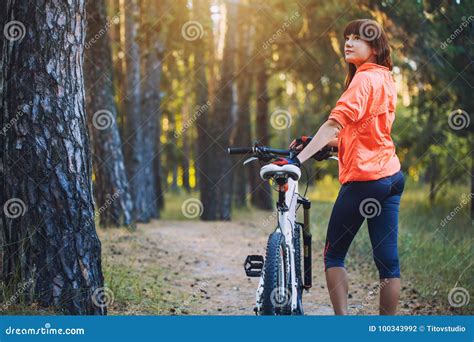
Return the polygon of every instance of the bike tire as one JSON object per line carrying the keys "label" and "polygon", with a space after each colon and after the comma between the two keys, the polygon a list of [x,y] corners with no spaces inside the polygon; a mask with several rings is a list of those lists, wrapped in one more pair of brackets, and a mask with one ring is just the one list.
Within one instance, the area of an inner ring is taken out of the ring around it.
{"label": "bike tire", "polygon": [[262,315],[291,315],[291,292],[289,276],[289,256],[284,236],[280,231],[275,231],[270,235],[268,240],[264,268],[264,281],[262,297]]}

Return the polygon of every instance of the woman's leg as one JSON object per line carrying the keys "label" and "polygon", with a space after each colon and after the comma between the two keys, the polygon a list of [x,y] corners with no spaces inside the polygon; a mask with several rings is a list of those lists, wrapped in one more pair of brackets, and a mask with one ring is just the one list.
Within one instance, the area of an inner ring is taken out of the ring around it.
{"label": "woman's leg", "polygon": [[326,281],[331,301],[334,311],[336,315],[347,315],[347,306],[348,286],[347,273],[345,267],[333,267],[326,270]]}
{"label": "woman's leg", "polygon": [[380,292],[379,315],[396,315],[397,307],[399,299],[401,283],[400,278],[388,278],[384,279],[380,279]]}
{"label": "woman's leg", "polygon": [[369,233],[372,245],[374,260],[379,272],[380,282],[380,292],[379,315],[392,315],[396,314],[400,291],[401,284],[397,241],[398,239],[398,218],[400,201],[404,186],[404,179],[401,173],[391,177],[392,185],[390,195],[380,203],[380,213],[374,217],[368,219],[368,223]]}
{"label": "woman's leg", "polygon": [[342,315],[347,314],[347,304],[348,286],[347,275],[344,265],[344,260],[352,241],[359,229],[365,219],[363,210],[360,209],[362,201],[368,198],[382,198],[386,197],[390,189],[390,183],[386,181],[370,181],[368,182],[354,182],[346,184],[342,186],[337,199],[334,205],[329,222],[324,253],[324,261],[327,285],[331,301],[336,315]]}

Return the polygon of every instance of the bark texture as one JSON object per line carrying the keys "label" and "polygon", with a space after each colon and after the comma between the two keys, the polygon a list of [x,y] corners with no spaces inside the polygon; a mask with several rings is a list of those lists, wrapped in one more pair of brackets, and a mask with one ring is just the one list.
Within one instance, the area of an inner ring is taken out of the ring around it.
{"label": "bark texture", "polygon": [[103,286],[103,277],[101,269],[101,245],[95,230],[93,198],[91,176],[91,158],[84,105],[83,61],[85,30],[85,0],[72,0],[66,3],[53,0],[19,1],[10,1],[6,5],[7,20],[16,20],[24,25],[25,30],[23,39],[4,41],[1,65],[1,114],[3,123],[11,125],[1,136],[2,216],[0,229],[2,236],[2,280],[13,292],[26,283],[28,287],[23,292],[27,300],[38,301],[41,305],[54,307],[68,314],[105,314],[105,307],[94,305],[93,294]]}
{"label": "bark texture", "polygon": [[86,90],[86,96],[89,130],[91,136],[93,151],[93,162],[95,179],[94,184],[94,191],[96,202],[100,215],[100,223],[102,227],[113,226],[118,227],[131,224],[133,211],[132,202],[128,187],[128,182],[125,170],[122,148],[122,144],[117,123],[117,112],[113,81],[112,57],[109,36],[107,32],[114,23],[115,18],[107,18],[105,0],[87,0],[87,24],[86,47],[84,67]]}

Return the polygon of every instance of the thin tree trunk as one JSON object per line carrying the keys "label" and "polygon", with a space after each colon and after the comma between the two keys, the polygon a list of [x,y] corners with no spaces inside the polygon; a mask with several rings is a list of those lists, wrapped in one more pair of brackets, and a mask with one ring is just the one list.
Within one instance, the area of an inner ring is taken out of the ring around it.
{"label": "thin tree trunk", "polygon": [[144,179],[142,180],[146,185],[147,211],[147,215],[152,218],[159,218],[159,210],[157,200],[157,195],[156,182],[157,180],[155,167],[159,167],[160,151],[158,146],[160,130],[159,126],[161,113],[160,106],[160,87],[162,68],[162,59],[164,48],[160,35],[160,24],[161,6],[157,1],[151,0],[142,0],[142,6],[143,34],[144,38],[143,43],[143,98],[142,102],[144,129],[144,138],[145,142],[144,147],[145,168],[143,173]]}
{"label": "thin tree trunk", "polygon": [[203,205],[203,212],[200,219],[207,220],[215,220],[217,216],[216,188],[211,180],[213,169],[210,164],[212,159],[211,153],[207,153],[211,143],[209,136],[212,122],[209,117],[209,107],[210,103],[208,95],[208,81],[206,75],[206,67],[205,52],[210,44],[211,37],[209,5],[208,1],[198,1],[195,7],[195,17],[202,18],[203,32],[203,37],[194,41],[194,65],[196,97],[196,102],[198,113],[196,120],[196,124],[198,136],[197,140],[198,148],[198,156],[195,162],[196,169],[199,181],[200,199]]}
{"label": "thin tree trunk", "polygon": [[[247,23],[252,14],[251,9],[244,7],[239,7],[238,14],[238,27],[240,27],[239,34],[238,50],[239,52],[237,66],[239,73],[237,77],[238,110],[239,110],[238,116],[237,131],[235,143],[236,146],[250,146],[252,142],[251,137],[250,107],[250,101],[252,90],[252,64],[248,64],[252,55],[251,44],[250,44],[253,33],[253,22]],[[237,207],[243,207],[247,205],[247,195],[250,187],[249,182],[249,178],[251,169],[248,165],[244,166],[240,163],[235,166],[234,195],[234,200]]]}
{"label": "thin tree trunk", "polygon": [[[164,196],[165,191],[164,186],[166,179],[163,174],[163,169],[160,157],[156,157],[154,161],[155,178],[156,190],[156,203],[159,210],[163,210],[165,205]],[[160,107],[160,113],[158,114],[157,123],[156,147],[159,152],[160,150],[160,156],[163,149],[160,141],[161,135],[161,123],[162,111]],[[161,97],[160,99],[160,106],[161,108]]]}
{"label": "thin tree trunk", "polygon": [[[268,105],[269,99],[267,82],[268,84],[268,77],[265,65],[265,59],[262,57],[256,57],[255,64],[257,65],[256,80],[257,111],[256,124],[256,130],[257,140],[264,145],[269,145],[268,124]],[[268,181],[264,181],[259,178],[258,172],[253,172],[252,175],[254,188],[251,189],[251,200],[252,204],[261,209],[267,210],[271,210],[273,206],[270,185]]]}
{"label": "thin tree trunk", "polygon": [[88,26],[86,38],[85,69],[86,99],[88,115],[89,132],[92,138],[94,174],[95,172],[94,192],[97,205],[100,209],[100,225],[105,226],[115,226],[130,225],[132,221],[133,208],[129,192],[122,151],[122,145],[116,121],[117,113],[114,95],[113,82],[112,59],[110,47],[110,40],[107,34],[100,34],[101,30],[111,25],[111,18],[107,19],[105,1],[101,0],[93,1],[87,0]]}
{"label": "thin tree trunk", "polygon": [[172,168],[172,176],[171,191],[176,192],[180,191],[179,190],[178,183],[178,167],[177,163],[174,162]]}
{"label": "thin tree trunk", "polygon": [[2,169],[3,175],[1,213],[0,230],[6,243],[2,247],[2,280],[14,293],[25,284],[30,284],[24,297],[41,305],[55,308],[69,314],[105,314],[105,307],[94,305],[93,294],[103,286],[103,277],[101,269],[101,245],[95,230],[93,197],[91,177],[91,159],[84,104],[83,60],[85,33],[85,0],[71,0],[68,5],[52,0],[37,0],[34,4],[24,1],[8,2],[6,16],[24,24],[27,32],[21,40],[4,42],[2,58],[0,84],[3,122],[9,122],[13,125],[2,136]]}
{"label": "thin tree trunk", "polygon": [[[190,136],[189,128],[187,124],[191,117],[194,121],[194,116],[197,114],[193,112],[192,105],[192,84],[187,82],[184,86],[185,90],[185,98],[183,107],[182,112],[182,132],[181,134],[182,138],[181,140],[183,145],[182,152],[181,164],[182,168],[182,183],[183,187],[188,194],[191,190],[190,183],[190,174],[189,170],[191,157],[190,140],[191,134]],[[187,55],[187,51],[185,51],[185,60],[184,64],[185,70],[189,70],[189,56]]]}
{"label": "thin tree trunk", "polygon": [[134,209],[134,216],[138,222],[148,222],[150,218],[148,210],[147,195],[145,178],[146,172],[146,154],[144,137],[145,131],[144,131],[141,108],[140,52],[138,41],[138,33],[139,11],[138,0],[129,0],[123,5],[125,16],[125,58],[126,62],[125,85],[126,95],[124,100],[125,132],[124,140],[126,165]]}
{"label": "thin tree trunk", "polygon": [[214,175],[213,181],[218,190],[217,196],[218,202],[219,214],[218,218],[222,220],[230,220],[232,204],[233,161],[227,153],[226,149],[232,142],[232,138],[235,134],[232,129],[236,128],[236,108],[234,104],[235,95],[236,91],[234,79],[237,42],[236,36],[237,30],[237,4],[234,2],[227,2],[226,5],[227,12],[226,17],[226,30],[220,82],[219,86],[217,90],[214,116],[217,124],[215,134],[218,144],[214,144],[212,149],[214,160],[218,161],[214,166],[219,172]]}
{"label": "thin tree trunk", "polygon": [[[123,100],[125,97],[126,92],[125,87],[125,71],[126,69],[124,48],[125,46],[125,28],[124,24],[125,20],[125,15],[123,11],[123,4],[121,4],[121,0],[109,0],[113,3],[114,14],[118,16],[119,20],[111,31],[113,59],[114,60],[113,67],[116,92],[118,96],[117,107],[117,123],[122,141],[125,136],[125,126],[124,122],[125,120],[124,105]],[[122,149],[125,159],[125,145]]]}
{"label": "thin tree trunk", "polygon": [[[178,167],[179,163],[178,150],[175,144],[170,143],[166,145],[167,173],[171,172],[171,183],[169,189],[176,194],[179,190],[178,183]],[[176,119],[174,114],[169,111],[166,111],[166,116],[168,120],[167,141],[172,141],[174,138],[176,130]]]}
{"label": "thin tree trunk", "polygon": [[[182,181],[183,187],[188,194],[191,191],[189,179],[190,175],[189,172],[190,165],[189,161],[191,157],[189,144],[190,144],[189,140],[190,136],[188,130],[184,130],[183,133],[183,154],[181,159],[182,163]],[[188,115],[184,113],[186,111],[183,111],[183,122],[188,119]]]}

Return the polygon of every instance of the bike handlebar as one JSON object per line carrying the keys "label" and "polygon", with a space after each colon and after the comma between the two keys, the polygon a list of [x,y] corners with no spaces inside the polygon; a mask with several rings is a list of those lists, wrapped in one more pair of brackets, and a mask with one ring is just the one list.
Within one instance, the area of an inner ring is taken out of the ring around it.
{"label": "bike handlebar", "polygon": [[256,146],[254,147],[236,147],[228,148],[228,152],[230,155],[237,154],[255,154],[259,153],[264,154],[274,154],[284,156],[289,156],[293,151],[289,150],[275,149],[267,147],[261,146]]}
{"label": "bike handlebar", "polygon": [[[284,156],[289,156],[290,154],[296,152],[291,150],[275,149],[263,146],[257,146],[253,147],[235,147],[229,148],[227,149],[229,154],[231,155],[238,154],[259,154],[257,153],[266,154],[274,154]],[[330,146],[330,152],[338,152],[338,147],[334,147]]]}
{"label": "bike handlebar", "polygon": [[254,153],[254,148],[252,147],[235,147],[233,148],[228,148],[228,154],[232,155],[235,154],[249,154]]}

